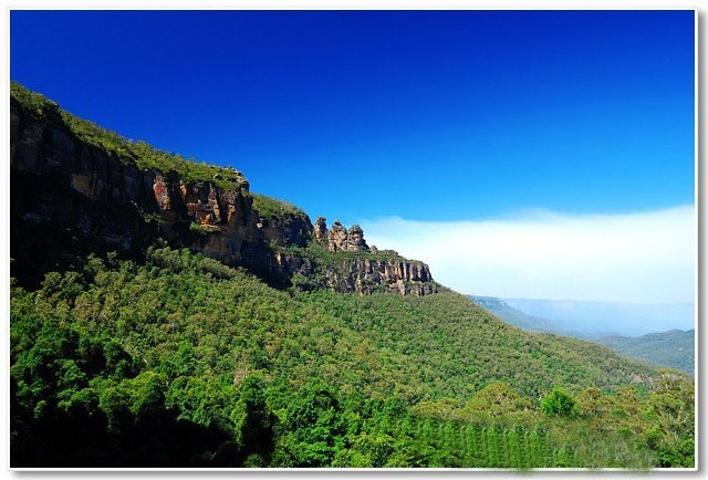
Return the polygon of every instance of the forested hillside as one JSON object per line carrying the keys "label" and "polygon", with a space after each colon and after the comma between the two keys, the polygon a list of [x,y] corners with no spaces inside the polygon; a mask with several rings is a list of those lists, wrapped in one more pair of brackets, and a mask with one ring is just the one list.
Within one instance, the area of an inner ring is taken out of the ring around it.
{"label": "forested hillside", "polygon": [[151,249],[144,264],[92,257],[83,271],[48,274],[40,290],[30,293],[14,285],[12,292],[12,465],[314,466],[426,466],[503,467],[596,466],[612,467],[689,466],[693,464],[693,386],[678,373],[661,373],[628,361],[595,344],[522,332],[501,322],[457,293],[445,292],[423,298],[383,294],[363,296],[326,291],[304,292],[274,290],[249,274],[195,254],[163,248]]}

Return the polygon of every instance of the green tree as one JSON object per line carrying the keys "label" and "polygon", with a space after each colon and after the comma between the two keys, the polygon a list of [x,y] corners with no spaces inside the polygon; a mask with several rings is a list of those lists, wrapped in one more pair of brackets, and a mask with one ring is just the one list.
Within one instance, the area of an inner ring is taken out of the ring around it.
{"label": "green tree", "polygon": [[240,432],[242,448],[242,454],[249,466],[266,466],[270,459],[274,446],[274,433],[275,417],[266,405],[264,393],[264,383],[262,379],[249,374],[240,385],[238,410],[240,413],[237,428]]}
{"label": "green tree", "polygon": [[549,394],[544,397],[541,403],[541,409],[543,413],[549,416],[572,417],[575,413],[575,402],[574,397],[563,389],[562,387],[556,386]]}
{"label": "green tree", "polygon": [[292,466],[311,467],[322,467],[330,465],[337,452],[344,447],[344,436],[346,432],[346,426],[342,420],[340,413],[340,404],[334,389],[318,380],[311,380],[298,390],[287,409],[282,427],[285,431],[281,431],[280,451],[274,452],[274,458]]}

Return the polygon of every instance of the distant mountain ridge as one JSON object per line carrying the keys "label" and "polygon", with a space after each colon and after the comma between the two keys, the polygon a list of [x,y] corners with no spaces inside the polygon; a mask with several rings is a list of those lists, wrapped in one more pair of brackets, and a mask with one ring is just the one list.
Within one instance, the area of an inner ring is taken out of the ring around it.
{"label": "distant mountain ridge", "polygon": [[561,328],[577,332],[588,338],[599,338],[616,335],[625,336],[636,336],[676,329],[686,330],[694,328],[694,303],[679,303],[650,304],[632,303],[580,301],[566,300],[548,300],[509,298],[503,298],[507,304],[531,316],[544,318],[554,322]]}
{"label": "distant mountain ridge", "polygon": [[689,373],[693,373],[695,362],[694,342],[695,338],[695,330],[684,331],[676,329],[664,332],[647,334],[640,337],[629,337],[615,336],[599,339],[598,342],[605,345],[619,353],[633,358],[645,360],[655,364],[671,367]]}
{"label": "distant mountain ridge", "polygon": [[[536,301],[503,299],[494,297],[467,295],[471,300],[507,323],[527,331],[541,333],[549,333],[589,340],[602,344],[623,355],[658,365],[677,369],[689,373],[693,373],[695,359],[694,344],[695,330],[672,329],[667,331],[649,333],[641,336],[603,335],[596,325],[604,325],[601,319],[591,322],[591,326],[576,322],[558,321],[530,314],[520,308],[516,308],[511,304],[530,304],[543,305],[545,301],[552,304],[560,302],[540,300]],[[572,307],[574,303],[595,305],[600,302],[568,302],[561,302]],[[585,312],[581,314],[576,313],[576,317],[585,318],[592,313]],[[645,305],[638,305],[636,310],[646,309]],[[605,311],[610,310],[605,302],[603,305]],[[667,306],[661,306],[661,310],[665,310]],[[622,328],[619,323],[615,328]],[[617,304],[623,306],[627,304]]]}
{"label": "distant mountain ridge", "polygon": [[563,328],[555,322],[546,318],[528,315],[522,311],[511,306],[501,298],[485,296],[479,296],[467,295],[472,301],[492,313],[499,318],[512,325],[531,332],[540,333],[551,333],[579,338],[586,338],[579,333],[569,330]]}

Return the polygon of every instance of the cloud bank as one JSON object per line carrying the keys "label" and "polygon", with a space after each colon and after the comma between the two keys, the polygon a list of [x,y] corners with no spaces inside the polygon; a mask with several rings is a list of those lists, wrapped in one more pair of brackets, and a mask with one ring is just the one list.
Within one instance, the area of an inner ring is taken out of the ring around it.
{"label": "cloud bank", "polygon": [[507,297],[655,303],[694,302],[694,272],[696,235],[693,206],[680,206],[673,208],[643,213],[588,215],[570,215],[538,210],[495,219],[474,221],[434,222],[411,221],[395,217],[361,222],[369,245],[395,249],[404,256],[422,260],[429,264],[435,280],[462,293]]}

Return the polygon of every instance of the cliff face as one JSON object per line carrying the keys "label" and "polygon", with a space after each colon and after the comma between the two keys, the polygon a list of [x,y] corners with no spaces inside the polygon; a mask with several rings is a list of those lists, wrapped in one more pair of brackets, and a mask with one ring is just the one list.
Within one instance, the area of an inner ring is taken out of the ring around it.
{"label": "cliff face", "polygon": [[330,287],[338,291],[345,292],[371,293],[382,286],[387,292],[405,295],[429,295],[437,292],[437,286],[432,280],[428,266],[420,261],[397,261],[370,259],[355,259],[343,261],[338,269],[333,269],[327,272],[327,282]]}
{"label": "cliff face", "polygon": [[369,248],[364,238],[364,233],[360,226],[356,225],[347,230],[338,220],[333,223],[331,230],[327,228],[326,219],[319,217],[315,223],[313,235],[315,241],[330,253],[349,252],[361,255],[349,256],[352,258],[342,258],[334,267],[327,270],[324,275],[327,286],[341,292],[349,292],[370,293],[382,287],[385,291],[405,295],[411,294],[422,295],[436,293],[437,289],[428,266],[422,262],[403,259],[394,251],[379,252],[375,247]]}
{"label": "cliff face", "polygon": [[[50,258],[56,252],[82,253],[88,250],[115,250],[121,252],[138,252],[159,237],[163,237],[173,246],[191,248],[231,265],[246,265],[264,274],[268,273],[269,257],[259,226],[260,217],[253,208],[247,182],[235,182],[232,189],[224,191],[211,182],[186,182],[173,172],[164,173],[155,169],[140,170],[135,166],[120,161],[117,156],[80,140],[64,121],[58,110],[46,109],[40,118],[12,99],[11,106],[11,201],[12,256],[18,261],[48,253],[48,258],[39,258],[50,267],[61,260]],[[305,235],[312,225],[304,225]]]}
{"label": "cliff face", "polygon": [[[328,252],[370,253],[359,226],[346,230],[338,221],[328,231],[323,219],[313,226],[307,216],[296,211],[263,216],[255,206],[247,180],[236,170],[214,176],[213,180],[189,180],[173,171],[138,167],[115,152],[88,142],[74,131],[56,104],[44,103],[40,109],[28,107],[13,96],[11,102],[11,237],[12,275],[31,283],[39,281],[44,272],[69,266],[74,256],[97,252],[115,251],[137,255],[160,237],[174,247],[186,247],[233,266],[243,265],[275,286],[290,286],[294,275],[309,277],[311,286],[325,286],[338,291],[368,293],[376,286],[402,294],[429,294],[436,290],[427,267],[420,262],[357,259],[323,262],[308,257],[306,247],[313,240],[326,246]],[[300,248],[297,252],[287,251],[288,247]]]}

